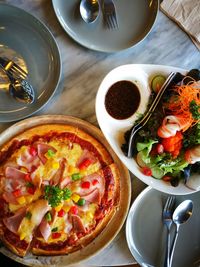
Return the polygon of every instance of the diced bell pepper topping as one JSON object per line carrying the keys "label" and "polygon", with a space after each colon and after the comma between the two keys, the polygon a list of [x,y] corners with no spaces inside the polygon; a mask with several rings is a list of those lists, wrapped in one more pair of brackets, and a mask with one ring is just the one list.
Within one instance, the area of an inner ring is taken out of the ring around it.
{"label": "diced bell pepper topping", "polygon": [[55,154],[55,152],[50,149],[47,151],[47,156],[49,157],[53,157]]}
{"label": "diced bell pepper topping", "polygon": [[90,187],[90,182],[89,181],[85,181],[81,183],[81,187],[84,189],[89,189]]}
{"label": "diced bell pepper topping", "polygon": [[36,189],[33,187],[28,187],[27,190],[28,193],[32,195],[34,195]]}
{"label": "diced bell pepper topping", "polygon": [[78,214],[78,208],[76,206],[72,206],[69,211],[71,214],[76,215]]}
{"label": "diced bell pepper topping", "polygon": [[92,164],[92,160],[88,158],[85,159],[80,163],[78,167],[80,167],[78,168],[82,170],[85,169]]}
{"label": "diced bell pepper topping", "polygon": [[51,231],[53,232],[57,232],[58,231],[58,227],[54,227]]}
{"label": "diced bell pepper topping", "polygon": [[73,175],[71,176],[73,181],[80,180],[82,176],[80,173],[73,173],[75,174],[71,174]]}
{"label": "diced bell pepper topping", "polygon": [[63,205],[63,203],[60,203],[59,205],[55,207],[55,210],[58,212],[62,209]]}
{"label": "diced bell pepper topping", "polygon": [[45,216],[46,221],[50,222],[52,219],[51,213],[49,212],[47,212]]}
{"label": "diced bell pepper topping", "polygon": [[31,146],[29,149],[29,151],[30,155],[35,156],[37,155],[37,149],[35,147]]}
{"label": "diced bell pepper topping", "polygon": [[84,206],[86,201],[84,198],[80,198],[78,202],[77,201],[77,205],[82,206]]}
{"label": "diced bell pepper topping", "polygon": [[28,211],[25,216],[28,220],[30,220],[32,216],[31,212],[29,211]]}
{"label": "diced bell pepper topping", "polygon": [[96,179],[95,179],[93,180],[92,181],[92,185],[94,186],[100,182]]}
{"label": "diced bell pepper topping", "polygon": [[61,235],[61,233],[52,233],[52,238],[55,239],[59,238]]}
{"label": "diced bell pepper topping", "polygon": [[74,202],[78,202],[80,198],[80,196],[79,195],[74,193],[75,194],[72,194],[71,198]]}
{"label": "diced bell pepper topping", "polygon": [[27,173],[25,176],[25,180],[28,182],[31,182],[32,181],[30,176],[31,175]]}
{"label": "diced bell pepper topping", "polygon": [[20,191],[22,190],[18,189],[12,192],[13,194],[16,198],[20,197],[22,192]]}
{"label": "diced bell pepper topping", "polygon": [[56,170],[59,169],[59,165],[60,167],[59,162],[56,162],[54,161],[52,165],[52,168]]}
{"label": "diced bell pepper topping", "polygon": [[65,212],[62,208],[58,213],[58,217],[63,217],[65,214]]}
{"label": "diced bell pepper topping", "polygon": [[26,200],[24,196],[19,197],[17,198],[17,202],[21,205],[25,204],[26,202]]}

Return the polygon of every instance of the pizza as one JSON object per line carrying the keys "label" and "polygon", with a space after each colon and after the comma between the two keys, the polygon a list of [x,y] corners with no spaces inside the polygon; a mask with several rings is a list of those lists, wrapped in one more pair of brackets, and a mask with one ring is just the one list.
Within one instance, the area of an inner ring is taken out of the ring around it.
{"label": "pizza", "polygon": [[113,216],[119,205],[120,195],[120,178],[119,171],[110,154],[104,146],[95,138],[79,128],[70,125],[60,124],[49,124],[45,125],[40,125],[26,130],[13,138],[1,147],[0,152],[0,238],[7,248],[19,256],[23,257],[29,252],[38,255],[62,255],[74,252],[84,247],[95,239],[106,226]]}

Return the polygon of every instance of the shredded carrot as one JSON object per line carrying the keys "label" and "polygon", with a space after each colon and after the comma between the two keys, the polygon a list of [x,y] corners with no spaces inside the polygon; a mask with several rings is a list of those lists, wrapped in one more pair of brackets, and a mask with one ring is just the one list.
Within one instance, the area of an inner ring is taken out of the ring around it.
{"label": "shredded carrot", "polygon": [[169,111],[171,115],[177,115],[181,117],[187,121],[187,126],[182,130],[184,131],[193,126],[200,120],[194,119],[194,118],[190,110],[190,104],[193,100],[199,107],[200,103],[200,83],[198,82],[194,82],[186,85],[182,84],[174,87],[174,90],[175,94],[173,94],[169,100],[170,101],[166,103],[166,107]]}

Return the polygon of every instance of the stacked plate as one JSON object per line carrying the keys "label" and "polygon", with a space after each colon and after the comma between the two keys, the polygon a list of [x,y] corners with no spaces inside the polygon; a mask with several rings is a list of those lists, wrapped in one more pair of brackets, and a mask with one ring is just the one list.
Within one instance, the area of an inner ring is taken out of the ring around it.
{"label": "stacked plate", "polygon": [[[167,195],[150,187],[148,187],[136,198],[129,212],[126,225],[126,237],[129,248],[132,254],[139,264],[144,267],[158,267],[163,266],[163,256],[165,252],[166,240],[166,229],[163,225],[162,220],[162,210],[167,197]],[[198,267],[200,263],[200,233],[199,229],[200,221],[200,204],[199,200],[200,196],[200,192],[194,194],[185,196],[176,196],[176,205],[177,205],[184,200],[189,199],[193,200],[194,206],[193,213],[190,219],[181,227],[175,249],[175,252],[172,266],[177,267]],[[175,232],[175,228],[173,225],[171,236],[173,236]]]}

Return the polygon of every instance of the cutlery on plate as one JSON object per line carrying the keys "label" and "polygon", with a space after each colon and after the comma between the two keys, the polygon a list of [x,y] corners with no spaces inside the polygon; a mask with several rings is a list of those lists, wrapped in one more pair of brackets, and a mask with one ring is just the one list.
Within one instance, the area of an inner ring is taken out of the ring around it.
{"label": "cutlery on plate", "polygon": [[81,0],[80,5],[80,13],[82,18],[86,23],[90,23],[95,22],[99,15],[99,4],[98,0]]}
{"label": "cutlery on plate", "polygon": [[13,76],[17,76],[19,79],[19,77],[23,79],[26,79],[28,74],[17,64],[14,62],[6,58],[4,58],[0,57],[0,65],[6,72],[7,73],[8,73]]}
{"label": "cutlery on plate", "polygon": [[9,74],[7,74],[11,83],[10,83],[9,87],[9,91],[10,95],[14,97],[17,100],[24,103],[29,104],[33,103],[35,99],[35,94],[32,86],[31,85],[27,80],[19,78],[17,79],[12,76]]}
{"label": "cutlery on plate", "polygon": [[118,23],[117,19],[115,6],[113,1],[111,0],[104,0],[103,3],[102,8],[104,21],[106,25],[109,29],[113,29],[118,28]]}
{"label": "cutlery on plate", "polygon": [[163,223],[167,230],[166,241],[166,247],[165,254],[164,263],[163,267],[169,267],[170,261],[169,263],[170,255],[170,230],[173,222],[172,217],[173,212],[174,210],[175,200],[175,196],[169,196],[167,199],[163,209],[162,215],[162,219]]}
{"label": "cutlery on plate", "polygon": [[173,214],[172,219],[176,226],[176,230],[174,238],[171,246],[169,263],[169,267],[173,266],[172,265],[173,258],[175,247],[177,240],[179,231],[179,227],[184,223],[188,221],[188,219],[192,216],[193,208],[193,202],[190,200],[185,200],[178,205]]}
{"label": "cutlery on plate", "polygon": [[2,70],[6,73],[10,81],[9,90],[10,95],[12,96],[19,101],[30,104],[34,102],[35,98],[35,93],[33,88],[31,84],[26,80],[27,74],[21,67],[12,61],[7,59],[1,58],[0,59],[0,66]]}
{"label": "cutlery on plate", "polygon": [[136,124],[132,127],[129,139],[128,146],[128,150],[127,157],[129,158],[133,157],[133,148],[135,144],[135,140],[136,134],[141,128],[145,126],[152,114],[156,108],[160,100],[167,88],[170,88],[175,82],[175,84],[179,82],[183,79],[184,76],[178,72],[173,72],[171,73],[170,73],[164,84],[162,86],[148,110],[145,116]]}

